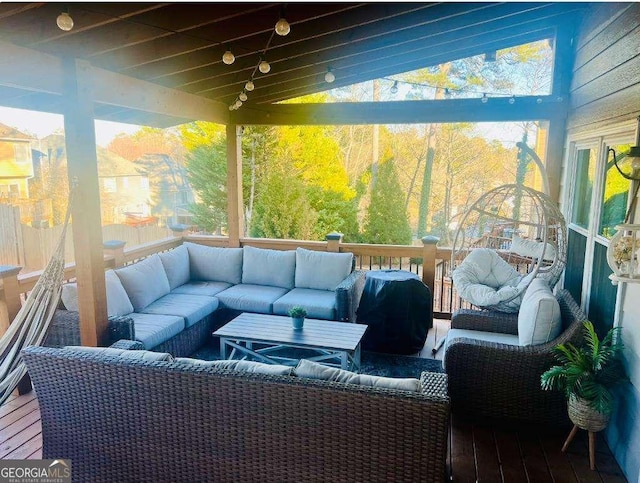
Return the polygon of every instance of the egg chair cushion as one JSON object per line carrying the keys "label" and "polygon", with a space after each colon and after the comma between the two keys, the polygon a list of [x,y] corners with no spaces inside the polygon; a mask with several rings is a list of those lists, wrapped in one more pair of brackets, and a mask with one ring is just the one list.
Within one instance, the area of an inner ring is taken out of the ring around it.
{"label": "egg chair cushion", "polygon": [[459,267],[454,270],[452,275],[454,285],[459,295],[465,300],[479,307],[513,313],[518,312],[521,301],[521,296],[525,288],[521,282],[523,277],[493,250],[482,248],[475,248],[467,255]]}

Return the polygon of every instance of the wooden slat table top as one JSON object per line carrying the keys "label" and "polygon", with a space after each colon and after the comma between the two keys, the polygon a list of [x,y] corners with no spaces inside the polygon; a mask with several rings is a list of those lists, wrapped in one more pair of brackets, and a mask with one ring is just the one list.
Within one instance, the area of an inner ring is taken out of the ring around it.
{"label": "wooden slat table top", "polygon": [[367,325],[350,323],[312,319],[305,319],[303,330],[293,330],[291,317],[249,313],[243,313],[213,333],[216,336],[260,343],[292,345],[303,347],[353,351],[357,348],[367,328]]}

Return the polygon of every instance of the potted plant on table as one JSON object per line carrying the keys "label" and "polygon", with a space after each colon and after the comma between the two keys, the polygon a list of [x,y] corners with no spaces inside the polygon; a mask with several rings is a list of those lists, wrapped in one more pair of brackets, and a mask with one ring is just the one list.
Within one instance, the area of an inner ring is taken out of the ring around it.
{"label": "potted plant on table", "polygon": [[590,321],[584,321],[585,346],[577,347],[570,343],[557,345],[554,349],[555,355],[560,363],[541,375],[541,385],[544,390],[559,389],[565,393],[568,403],[568,415],[574,426],[562,449],[564,452],[579,428],[587,430],[589,434],[591,468],[594,469],[594,449],[595,439],[594,434],[607,426],[614,406],[614,399],[610,388],[627,379],[620,358],[623,346],[619,332],[621,328],[611,328],[601,342]]}
{"label": "potted plant on table", "polygon": [[289,310],[289,314],[292,319],[293,328],[297,330],[302,329],[304,324],[304,320],[308,312],[302,307],[298,306],[294,306]]}

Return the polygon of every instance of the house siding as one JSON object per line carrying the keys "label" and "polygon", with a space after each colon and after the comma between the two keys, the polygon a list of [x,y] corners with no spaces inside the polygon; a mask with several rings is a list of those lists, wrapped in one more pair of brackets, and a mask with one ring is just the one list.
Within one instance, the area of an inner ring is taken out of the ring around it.
{"label": "house siding", "polygon": [[[578,136],[582,133],[591,132],[636,118],[640,115],[640,3],[600,3],[590,5],[582,21],[575,40],[575,58],[570,93],[570,112],[567,124],[568,135]],[[640,481],[640,383],[640,306],[637,302],[640,297],[640,285],[629,284],[622,288],[618,307],[619,323],[623,328],[623,337],[625,344],[625,364],[631,381],[617,391],[617,407],[606,433],[607,441],[629,481]]]}

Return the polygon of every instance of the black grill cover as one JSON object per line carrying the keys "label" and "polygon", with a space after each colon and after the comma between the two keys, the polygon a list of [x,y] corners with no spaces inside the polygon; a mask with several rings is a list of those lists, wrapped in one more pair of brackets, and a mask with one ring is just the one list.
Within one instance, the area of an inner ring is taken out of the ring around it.
{"label": "black grill cover", "polygon": [[428,331],[433,326],[432,297],[429,289],[416,274],[401,270],[367,271],[364,289],[357,312],[357,323],[367,324],[369,327],[363,339],[362,349],[374,351],[401,354],[412,354],[421,350],[425,343]]}

